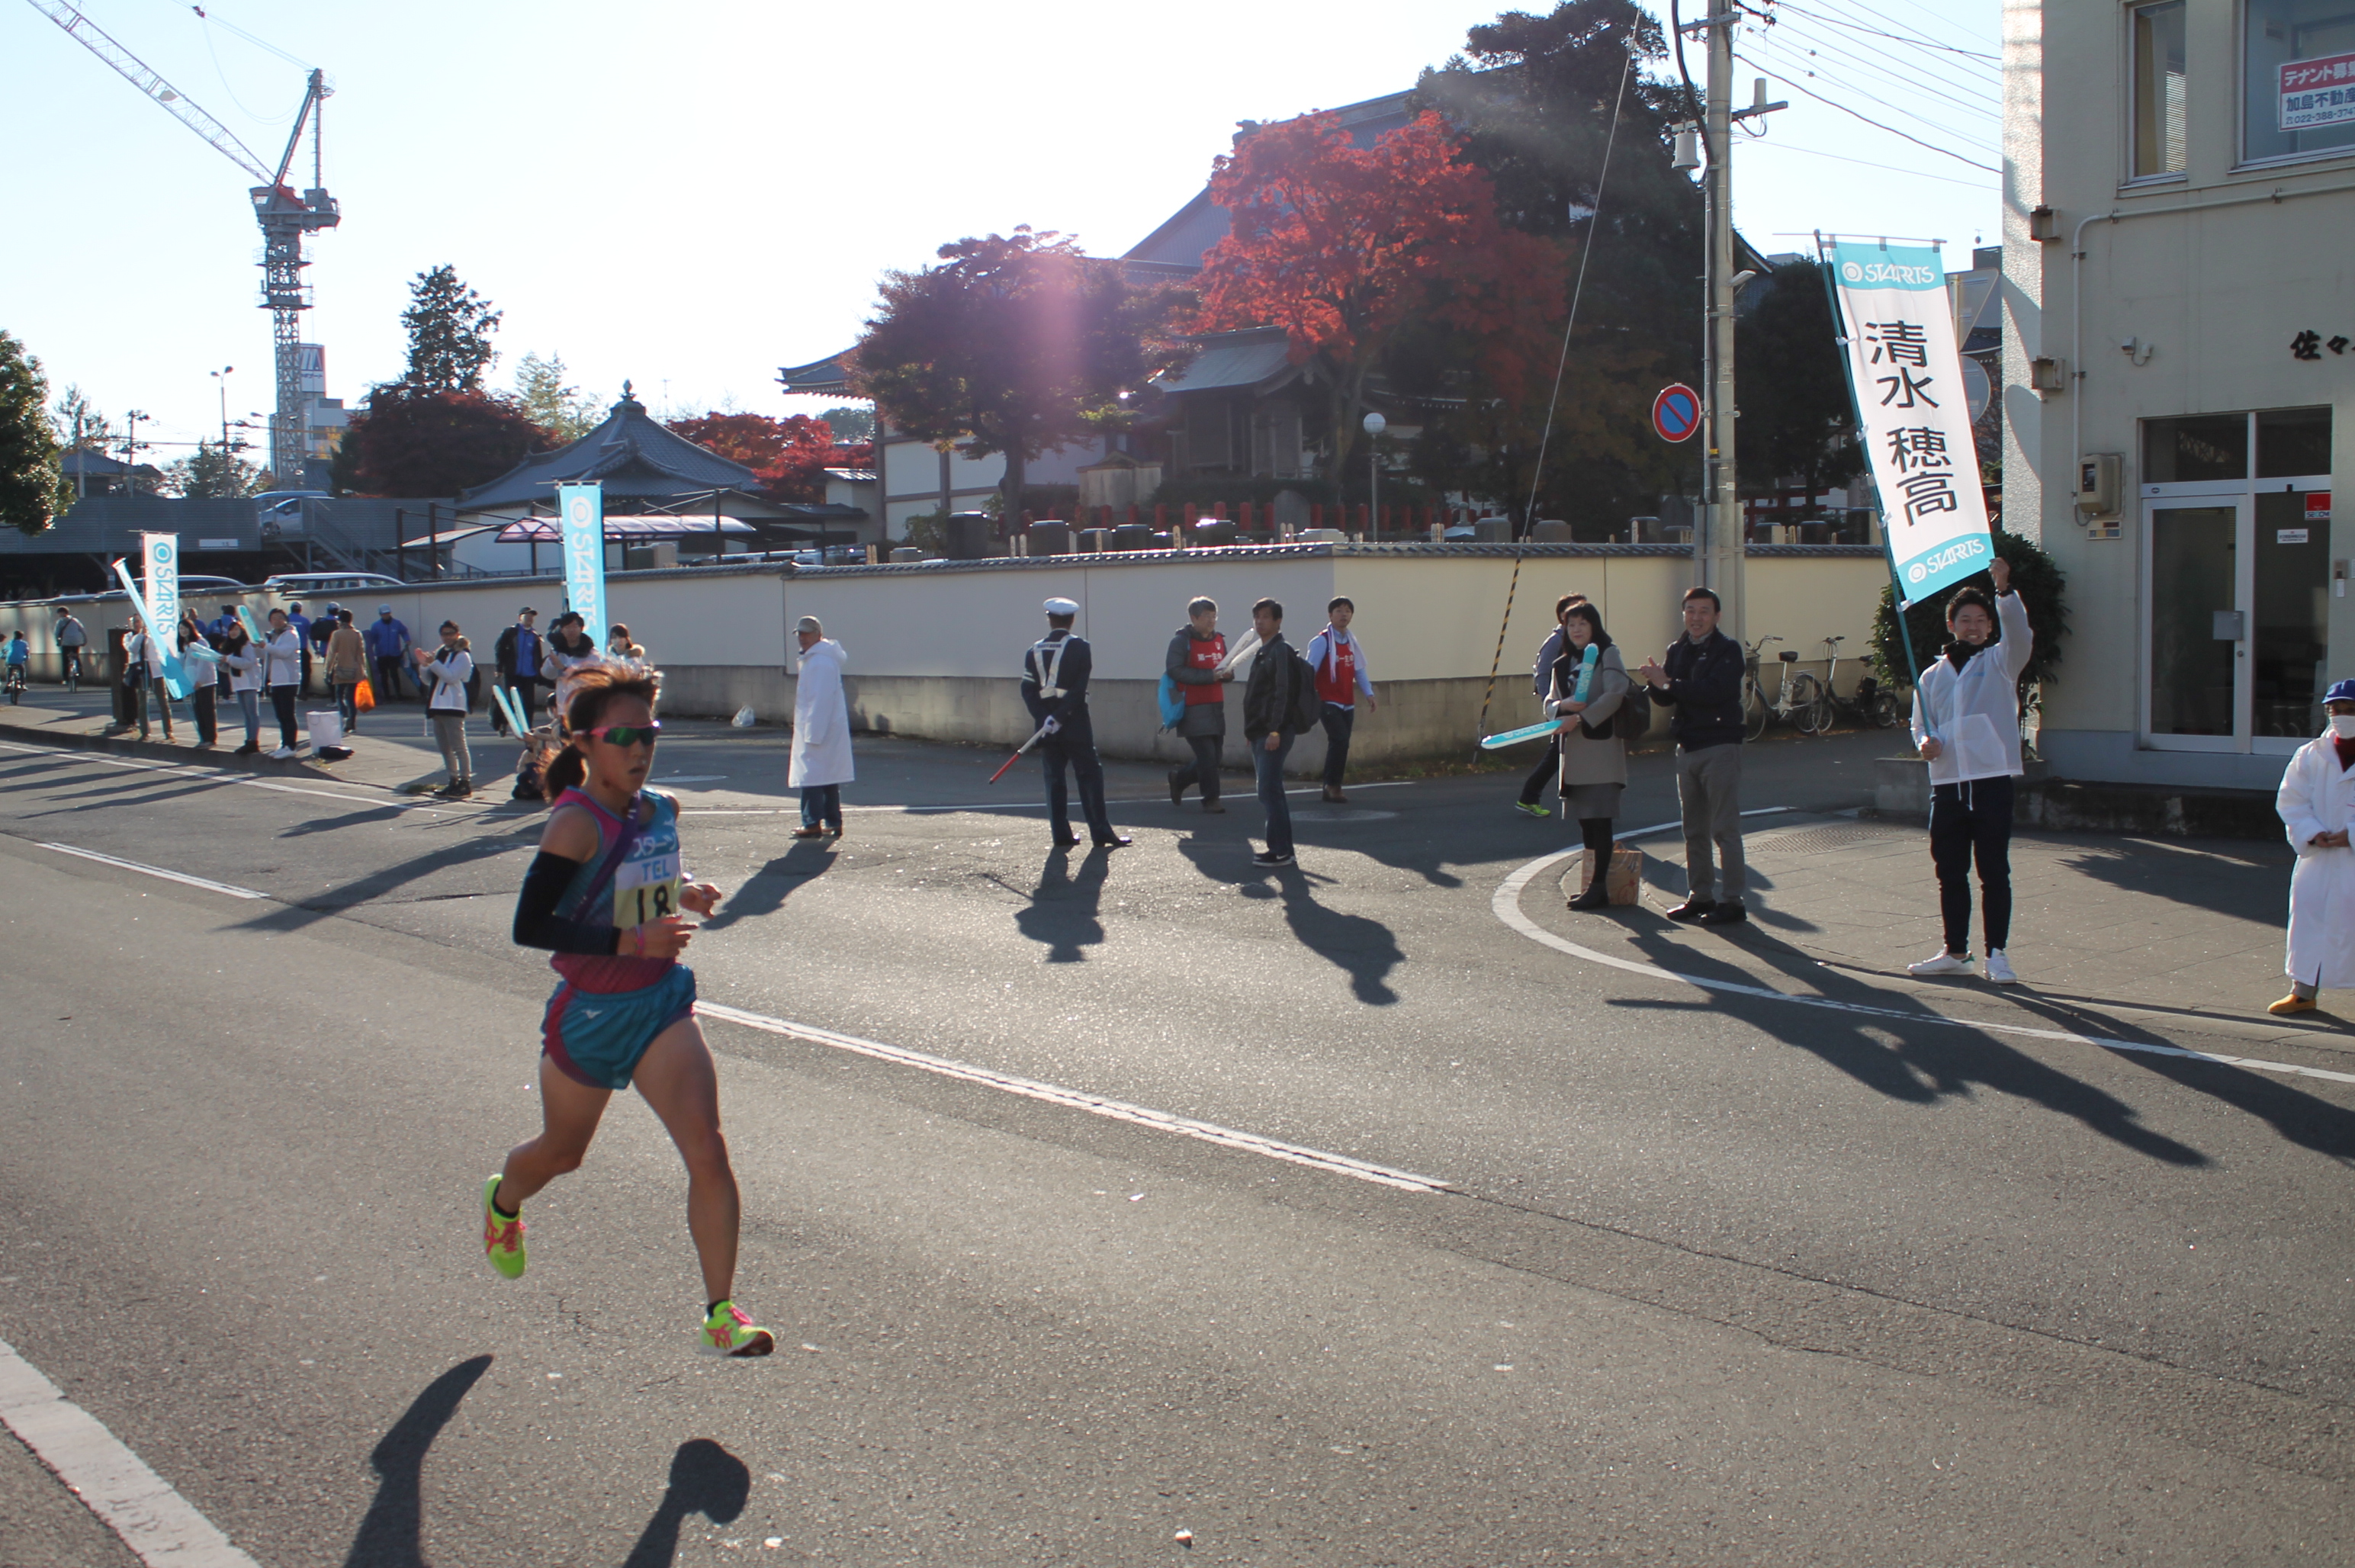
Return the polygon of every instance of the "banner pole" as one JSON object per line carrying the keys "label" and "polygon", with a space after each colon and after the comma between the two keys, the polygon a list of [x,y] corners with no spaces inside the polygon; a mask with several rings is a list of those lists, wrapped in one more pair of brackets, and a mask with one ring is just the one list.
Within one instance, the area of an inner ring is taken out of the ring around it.
{"label": "banner pole", "polygon": [[[1885,564],[1890,573],[1893,613],[1910,683],[1918,691],[1920,684],[1918,662],[1906,616],[1909,606],[1898,573],[1885,513],[1877,506],[1874,510],[1882,537]],[[1843,349],[1853,328],[1847,320],[1820,229],[1814,236],[1833,321]],[[1864,422],[1847,355],[1843,352],[1843,380],[1849,389],[1852,418],[1859,443],[1866,439]],[[1868,452],[1866,474],[1870,476],[1870,455]],[[1879,485],[1875,481],[1875,496],[1879,500]]]}

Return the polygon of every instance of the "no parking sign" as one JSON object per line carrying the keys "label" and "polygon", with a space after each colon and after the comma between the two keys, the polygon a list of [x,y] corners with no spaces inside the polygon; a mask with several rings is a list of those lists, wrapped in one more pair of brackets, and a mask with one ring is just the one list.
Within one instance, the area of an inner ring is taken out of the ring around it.
{"label": "no parking sign", "polygon": [[1669,443],[1680,443],[1690,438],[1700,428],[1701,399],[1692,388],[1680,383],[1674,383],[1662,389],[1656,398],[1652,411],[1652,421],[1656,432]]}

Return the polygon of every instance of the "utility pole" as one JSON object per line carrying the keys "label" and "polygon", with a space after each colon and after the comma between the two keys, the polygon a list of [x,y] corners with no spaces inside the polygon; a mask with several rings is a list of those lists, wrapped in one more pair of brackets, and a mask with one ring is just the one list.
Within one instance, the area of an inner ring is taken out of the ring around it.
{"label": "utility pole", "polygon": [[1738,639],[1744,635],[1744,539],[1736,472],[1735,295],[1742,279],[1735,276],[1730,133],[1735,123],[1787,107],[1765,101],[1764,78],[1756,81],[1752,106],[1739,111],[1732,109],[1733,35],[1742,15],[1734,0],[1711,0],[1708,16],[1685,29],[1707,34],[1706,97],[1702,127],[1707,162],[1704,183],[1707,215],[1707,308],[1704,339],[1703,491],[1706,512],[1701,581],[1721,595],[1722,632]]}

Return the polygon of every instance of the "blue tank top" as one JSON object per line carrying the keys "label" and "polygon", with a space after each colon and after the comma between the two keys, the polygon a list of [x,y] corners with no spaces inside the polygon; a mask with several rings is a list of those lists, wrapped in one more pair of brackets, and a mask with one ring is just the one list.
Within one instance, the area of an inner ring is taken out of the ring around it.
{"label": "blue tank top", "polygon": [[[567,788],[554,805],[579,805],[590,811],[599,829],[598,849],[571,878],[559,903],[557,913],[591,926],[632,927],[679,912],[677,894],[685,882],[677,826],[677,806],[670,796],[645,791],[641,796],[654,810],[602,892],[588,907],[581,907],[600,870],[624,830],[625,822],[578,788]],[[673,958],[552,954],[551,967],[580,990],[600,993],[636,990],[658,982],[677,962]]]}

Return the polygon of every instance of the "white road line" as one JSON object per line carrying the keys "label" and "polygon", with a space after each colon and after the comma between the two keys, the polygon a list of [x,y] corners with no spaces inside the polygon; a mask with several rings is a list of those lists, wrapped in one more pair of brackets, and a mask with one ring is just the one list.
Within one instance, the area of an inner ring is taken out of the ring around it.
{"label": "white road line", "polygon": [[[2200,1051],[2145,1041],[2122,1040],[1995,1021],[1948,1017],[1934,1012],[1886,1008],[1678,973],[1652,964],[1624,958],[1579,944],[1541,928],[1520,910],[1520,897],[1527,885],[1549,868],[1583,851],[1572,847],[1533,860],[1506,877],[1492,897],[1492,911],[1506,925],[1531,940],[1589,963],[1709,990],[1823,1008],[1859,1016],[2094,1047],[2101,1050],[2187,1059],[2260,1072],[2355,1084],[2355,1073]],[[1651,828],[1617,836],[1623,839],[1661,830]]]}
{"label": "white road line", "polygon": [[698,1015],[858,1054],[1075,1110],[1400,1189],[1435,1193],[1454,1190],[1445,1181],[1336,1154],[1292,1144],[1093,1094],[1022,1078],[925,1053],[826,1030],[729,1007],[698,1001]]}
{"label": "white road line", "polygon": [[269,896],[261,892],[118,858],[61,843],[36,841],[38,847],[60,853],[245,900],[261,900]]}
{"label": "white road line", "polygon": [[172,764],[114,756],[101,752],[86,752],[0,741],[0,749],[40,755],[59,765],[87,762],[172,776],[220,782],[252,788],[404,810],[424,810],[437,815],[449,808],[393,797],[367,796],[324,789],[280,784],[219,769],[189,764]]}
{"label": "white road line", "polygon": [[256,1568],[260,1566],[93,1417],[72,1402],[5,1341],[0,1341],[0,1420],[151,1568]]}

